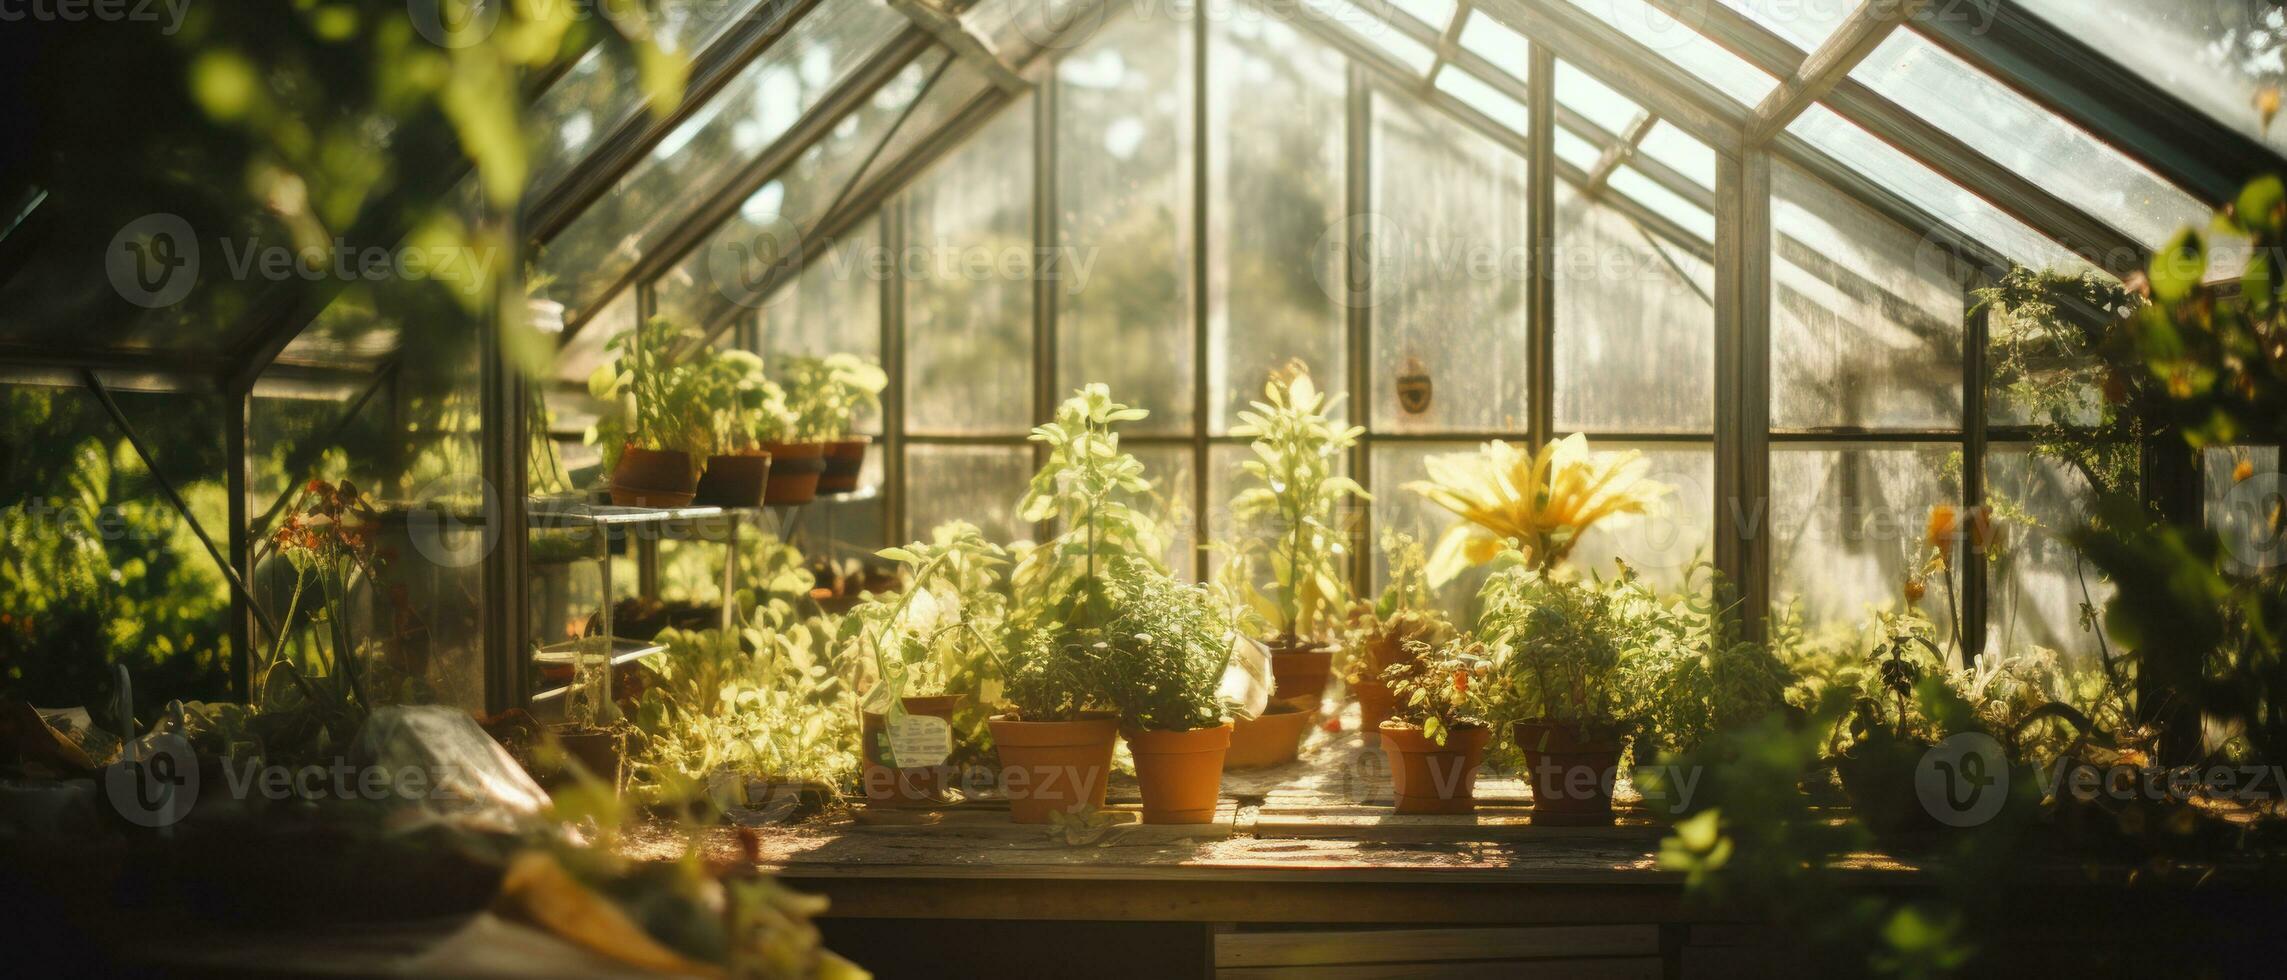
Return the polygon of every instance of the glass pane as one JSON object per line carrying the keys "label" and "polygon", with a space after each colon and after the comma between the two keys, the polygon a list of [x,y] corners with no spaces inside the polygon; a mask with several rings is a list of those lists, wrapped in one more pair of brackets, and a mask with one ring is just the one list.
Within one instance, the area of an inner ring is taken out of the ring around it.
{"label": "glass pane", "polygon": [[1017,518],[1016,507],[1033,472],[1033,451],[1027,446],[968,446],[912,445],[905,450],[907,527],[900,540],[927,540],[931,529],[946,521],[961,520],[977,525],[987,538],[1003,544],[1036,538],[1034,526]]}
{"label": "glass pane", "polygon": [[[906,326],[906,425],[909,432],[936,434],[1023,434],[1032,422],[1033,355],[1032,136],[1031,103],[1012,106],[960,150],[937,166],[906,195],[907,250],[898,259],[904,285]],[[916,520],[915,528],[925,532],[930,525]]]}
{"label": "glass pane", "polygon": [[1464,48],[1484,58],[1494,66],[1521,82],[1529,75],[1530,42],[1524,36],[1486,15],[1473,13],[1464,25],[1460,40]]}
{"label": "glass pane", "polygon": [[[1904,602],[1905,581],[1915,571],[1931,506],[1959,504],[1958,446],[1924,444],[1909,446],[1774,446],[1770,459],[1772,567],[1774,603],[1781,611],[1793,606],[1812,640],[1846,637],[1870,622],[1874,611],[1898,609]],[[1946,631],[1951,631],[1945,585],[1929,580],[1920,607]]]}
{"label": "glass pane", "polygon": [[1754,107],[1779,84],[1776,80],[1699,33],[1692,24],[1683,22],[1641,0],[1567,0],[1569,2],[1669,60],[1743,106]]}
{"label": "glass pane", "polygon": [[1715,324],[1712,265],[1687,252],[1653,242],[1624,216],[1559,185],[1554,264],[1556,297],[1554,413],[1560,431],[1659,432],[1712,432]]}
{"label": "glass pane", "polygon": [[1576,112],[1613,136],[1621,136],[1644,111],[1639,105],[1597,79],[1572,66],[1571,62],[1559,61],[1556,66],[1556,97],[1561,105]]}
{"label": "glass pane", "polygon": [[[1265,19],[1247,18],[1217,23],[1208,72],[1215,81],[1209,99],[1209,256],[1207,344],[1208,430],[1219,435],[1235,423],[1235,413],[1261,397],[1269,373],[1299,361],[1322,389],[1338,395],[1347,391],[1344,294],[1344,255],[1339,243],[1345,209],[1345,59],[1285,24]],[[1348,418],[1347,400],[1337,410]]]}
{"label": "glass pane", "polygon": [[965,14],[962,19],[974,31],[989,41],[995,51],[1005,62],[1020,63],[1045,46],[1074,31],[1084,34],[1087,27],[1103,16],[1103,7],[1089,0],[983,0]]}
{"label": "glass pane", "polygon": [[[1371,479],[1375,491],[1370,547],[1374,550],[1372,586],[1378,592],[1389,580],[1388,558],[1379,545],[1384,529],[1399,531],[1416,539],[1425,548],[1431,548],[1456,517],[1403,487],[1406,483],[1428,479],[1423,460],[1434,455],[1475,453],[1477,444],[1461,442],[1376,443],[1371,450]],[[1477,595],[1487,577],[1482,569],[1469,569],[1441,589],[1437,595],[1438,605],[1458,624],[1474,623],[1479,606]]]}
{"label": "glass pane", "polygon": [[690,202],[701,198],[784,134],[818,99],[836,87],[907,23],[881,4],[827,4],[800,20],[791,31],[696,114],[662,140],[642,162],[552,241],[541,260],[541,269],[556,279],[544,295],[565,304],[575,320],[607,291],[683,216]]}
{"label": "glass pane", "polygon": [[1700,243],[1711,244],[1715,241],[1716,222],[1713,214],[1651,179],[1630,165],[1622,165],[1613,172],[1608,181],[1611,188],[1643,205],[1656,214],[1672,221],[1697,238]]}
{"label": "glass pane", "polygon": [[[80,388],[0,384],[0,563],[0,608],[9,614],[0,646],[9,696],[44,705],[92,705],[107,729],[113,664],[131,671],[138,715],[151,719],[172,698],[225,700],[231,697],[230,594],[219,570],[95,397]],[[229,527],[222,431],[226,399],[211,395],[116,392],[114,398],[150,448],[162,474],[182,492],[199,524],[218,537]],[[317,403],[310,427],[330,425],[336,405]]]}
{"label": "glass pane", "polygon": [[2237,574],[2274,573],[2287,561],[2287,539],[2281,536],[2282,507],[2287,507],[2287,470],[2283,470],[2280,449],[2275,447],[2210,448],[2203,453],[2207,520],[2223,540],[2228,567]]}
{"label": "glass pane", "polygon": [[1148,409],[1152,417],[1129,428],[1131,432],[1188,431],[1193,424],[1191,207],[1193,198],[1192,51],[1188,33],[1165,18],[1128,18],[1108,27],[1091,48],[1061,63],[1059,176],[1061,245],[1068,250],[1076,277],[1059,310],[1059,391],[1090,382],[1107,382],[1117,400]]}
{"label": "glass pane", "polygon": [[1386,0],[1391,6],[1413,17],[1429,27],[1442,31],[1450,22],[1456,7],[1455,0]]}
{"label": "glass pane", "polygon": [[1435,60],[1435,51],[1388,23],[1347,0],[1303,0],[1310,9],[1302,14],[1336,25],[1365,40],[1369,45],[1380,49],[1413,73],[1424,74]]}
{"label": "glass pane", "polygon": [[[903,69],[820,140],[747,199],[734,214],[655,283],[659,312],[713,331],[742,308],[760,308],[776,301],[777,294],[762,294],[786,268],[811,261],[818,223],[850,185],[858,167],[925,90],[929,78],[950,55],[941,52],[924,55]],[[931,128],[925,110],[938,93],[970,76],[957,69],[948,70],[922,109],[917,109],[898,131],[902,135]],[[863,276],[867,266],[837,269],[836,275]],[[897,152],[894,138],[884,157]]]}
{"label": "glass pane", "polygon": [[1527,265],[1529,187],[1525,159],[1407,96],[1386,92],[1375,98],[1372,301],[1375,305],[1373,426],[1394,431],[1515,431],[1527,425]]}
{"label": "glass pane", "polygon": [[1152,487],[1152,498],[1148,511],[1162,523],[1170,544],[1164,558],[1177,579],[1195,580],[1194,554],[1199,542],[1197,537],[1193,477],[1195,471],[1193,450],[1187,445],[1123,443],[1123,448],[1142,462]]}
{"label": "glass pane", "polygon": [[625,290],[587,322],[563,344],[556,357],[555,377],[561,381],[584,386],[588,378],[605,359],[605,346],[614,337],[634,328],[637,322],[637,299],[635,290]]}
{"label": "glass pane", "polygon": [[1813,104],[1788,130],[1843,164],[1892,191],[1966,237],[2002,254],[2010,261],[2030,268],[2077,272],[2098,271],[2082,257],[2027,226],[1822,105]]}
{"label": "glass pane", "polygon": [[1859,4],[1856,0],[1721,0],[1725,5],[1739,11],[1758,24],[1785,38],[1806,53],[1816,50],[1846,21]]}
{"label": "glass pane", "polygon": [[1853,77],[1994,160],[2076,204],[2147,246],[2158,247],[2183,226],[2205,224],[2210,210],[2120,152],[2109,147],[1911,31],[1897,31],[1851,72]]}
{"label": "glass pane", "polygon": [[2025,446],[1996,447],[1988,454],[1987,491],[2003,544],[1994,554],[1990,583],[1987,652],[2008,655],[2024,654],[2037,647],[2059,652],[2066,663],[2085,669],[2101,669],[2099,641],[2086,625],[2097,620],[2084,617],[2084,606],[2099,614],[2114,591],[2094,567],[2084,565],[2066,537],[2085,523],[2093,499],[2085,480],[2069,467],[2036,456]]}
{"label": "glass pane", "polygon": [[1828,427],[1957,428],[1962,418],[1962,347],[1967,285],[1940,264],[1921,260],[1922,239],[1791,166],[1773,167],[1772,425],[1781,429]]}
{"label": "glass pane", "polygon": [[1458,66],[1449,66],[1439,73],[1436,84],[1438,89],[1520,135],[1529,132],[1529,108]]}
{"label": "glass pane", "polygon": [[[644,110],[642,82],[631,57],[599,43],[543,93],[527,113],[526,136],[532,155],[529,188],[540,189],[552,186],[604,136]],[[695,58],[731,24],[751,13],[761,0],[719,0],[715,2],[662,4],[657,7],[652,22],[655,44],[687,61]]]}
{"label": "glass pane", "polygon": [[[911,539],[901,538],[893,543],[888,536],[886,498],[879,490],[884,480],[885,454],[878,445],[867,454],[856,493],[835,497],[820,497],[815,503],[798,508],[789,541],[814,562],[826,557],[846,568],[852,561],[872,567],[886,564],[874,554],[894,543],[901,544]],[[718,547],[702,548],[710,557],[723,551]],[[707,582],[719,581],[719,569]]]}
{"label": "glass pane", "polygon": [[[760,352],[775,376],[784,358],[849,352],[878,362],[881,354],[881,281],[868,260],[880,252],[871,222],[864,231],[837,244],[833,252],[813,262],[793,285],[775,295],[759,313]],[[881,413],[868,409],[857,418],[857,432],[880,433]]]}
{"label": "glass pane", "polygon": [[2281,151],[2287,151],[2287,129],[2269,124],[2258,105],[2267,93],[2276,94],[2287,77],[2287,11],[2267,0],[2170,0],[2161,4],[2144,0],[2019,0],[2019,5],[2077,37],[2126,68],[2222,122]]}
{"label": "glass pane", "polygon": [[1554,146],[1558,158],[1585,173],[1593,170],[1600,157],[1600,151],[1588,142],[1567,129],[1561,127],[1554,130]]}
{"label": "glass pane", "polygon": [[1700,186],[1714,190],[1718,160],[1713,149],[1671,124],[1663,121],[1654,126],[1640,146],[1639,153],[1680,173]]}

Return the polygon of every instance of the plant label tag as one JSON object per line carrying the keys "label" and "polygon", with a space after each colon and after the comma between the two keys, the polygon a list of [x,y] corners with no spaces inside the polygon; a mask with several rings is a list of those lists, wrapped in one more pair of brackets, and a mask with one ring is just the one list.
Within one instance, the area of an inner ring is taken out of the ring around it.
{"label": "plant label tag", "polygon": [[944,718],[921,715],[905,715],[891,723],[888,730],[891,750],[899,768],[905,769],[934,767],[943,764],[952,753],[954,742],[950,723]]}

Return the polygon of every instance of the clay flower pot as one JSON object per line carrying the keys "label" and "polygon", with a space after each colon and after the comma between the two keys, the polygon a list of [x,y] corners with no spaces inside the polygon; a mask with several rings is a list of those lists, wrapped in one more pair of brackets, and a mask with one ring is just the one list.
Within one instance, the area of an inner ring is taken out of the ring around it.
{"label": "clay flower pot", "polygon": [[706,469],[697,485],[694,502],[708,506],[752,508],[761,505],[772,460],[767,452],[756,451],[751,453],[716,455],[709,457]]}
{"label": "clay flower pot", "polygon": [[[861,742],[863,750],[862,782],[869,806],[897,808],[926,807],[942,801],[947,768],[942,757],[930,759],[926,765],[912,765],[909,759],[897,759],[899,765],[892,767],[883,743],[888,734],[888,716],[867,712],[861,718]],[[943,720],[942,750],[948,754],[954,748],[954,734],[951,727],[952,717],[966,699],[964,695],[905,697],[900,699],[905,715],[917,718]]]}
{"label": "clay flower pot", "polygon": [[816,492],[824,494],[842,494],[856,491],[870,441],[868,437],[854,437],[825,444],[824,467]]}
{"label": "clay flower pot", "polygon": [[675,508],[689,505],[697,488],[691,456],[685,452],[644,449],[630,446],[623,450],[610,482],[613,505],[634,507]]}
{"label": "clay flower pot", "polygon": [[1253,720],[1234,720],[1232,738],[1224,763],[1225,769],[1243,769],[1273,766],[1296,760],[1303,740],[1307,737],[1313,713],[1291,704],[1272,702],[1264,714]]}
{"label": "clay flower pot", "polygon": [[1389,761],[1397,814],[1465,814],[1474,812],[1474,783],[1493,729],[1482,725],[1459,726],[1449,731],[1445,745],[1439,745],[1427,736],[1420,727],[1407,722],[1390,720],[1380,723],[1381,744]]}
{"label": "clay flower pot", "polygon": [[1275,685],[1272,698],[1281,702],[1307,698],[1307,703],[1315,707],[1324,693],[1331,670],[1332,648],[1323,644],[1304,642],[1289,646],[1274,642],[1269,644]]}
{"label": "clay flower pot", "polygon": [[1214,821],[1220,794],[1220,779],[1233,728],[1228,721],[1218,727],[1185,731],[1145,731],[1123,728],[1120,734],[1129,741],[1142,798],[1144,824],[1200,824]]}
{"label": "clay flower pot", "polygon": [[1103,807],[1118,723],[1112,718],[1088,718],[1059,722],[1027,722],[1003,716],[990,719],[988,725],[1002,763],[1001,786],[1009,800],[1012,820],[1017,823],[1048,824],[1053,813]]}
{"label": "clay flower pot", "polygon": [[789,506],[810,503],[816,496],[819,482],[825,467],[823,455],[826,445],[822,443],[773,443],[768,447],[772,465],[768,476],[765,503],[771,506]]}
{"label": "clay flower pot", "polygon": [[1515,722],[1512,734],[1523,754],[1533,787],[1533,817],[1536,823],[1559,825],[1604,825],[1612,823],[1611,796],[1623,746],[1618,735],[1587,730],[1577,725],[1545,720]]}
{"label": "clay flower pot", "polygon": [[1362,678],[1350,685],[1352,693],[1360,707],[1361,721],[1361,730],[1371,737],[1379,738],[1381,724],[1392,716],[1395,706],[1395,698],[1384,683],[1378,679]]}

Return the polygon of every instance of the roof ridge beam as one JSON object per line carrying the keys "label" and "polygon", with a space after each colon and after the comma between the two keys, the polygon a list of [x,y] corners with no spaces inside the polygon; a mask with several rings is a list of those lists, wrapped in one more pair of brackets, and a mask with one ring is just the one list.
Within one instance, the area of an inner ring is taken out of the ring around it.
{"label": "roof ridge beam", "polygon": [[981,71],[1000,89],[1013,94],[1028,91],[1032,84],[1000,57],[990,42],[976,34],[956,15],[924,0],[886,0],[887,7],[904,17],[915,26],[927,31],[960,59]]}
{"label": "roof ridge beam", "polygon": [[1744,136],[1748,146],[1761,146],[1827,94],[1898,27],[1921,8],[1925,0],[1864,0],[1819,48],[1804,58],[1799,66],[1762,101]]}

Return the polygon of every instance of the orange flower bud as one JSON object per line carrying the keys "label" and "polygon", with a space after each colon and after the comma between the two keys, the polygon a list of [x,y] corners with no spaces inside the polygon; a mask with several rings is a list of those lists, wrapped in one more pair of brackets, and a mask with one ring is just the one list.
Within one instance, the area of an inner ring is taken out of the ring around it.
{"label": "orange flower bud", "polygon": [[1904,585],[1904,596],[1909,604],[1918,604],[1926,594],[1926,584],[1919,578],[1908,578]]}
{"label": "orange flower bud", "polygon": [[1957,510],[1953,505],[1941,504],[1932,507],[1929,513],[1925,533],[1925,542],[1938,549],[1941,554],[1950,557],[1953,551],[1955,539],[1960,529],[1960,518]]}
{"label": "orange flower bud", "polygon": [[2244,482],[2252,478],[2254,474],[2252,459],[2243,457],[2237,461],[2234,468],[2232,478],[2235,484]]}

